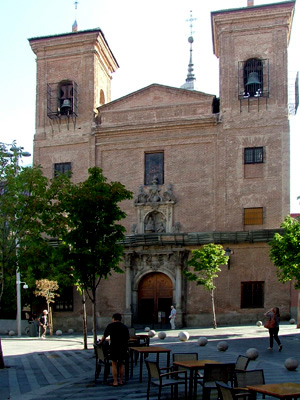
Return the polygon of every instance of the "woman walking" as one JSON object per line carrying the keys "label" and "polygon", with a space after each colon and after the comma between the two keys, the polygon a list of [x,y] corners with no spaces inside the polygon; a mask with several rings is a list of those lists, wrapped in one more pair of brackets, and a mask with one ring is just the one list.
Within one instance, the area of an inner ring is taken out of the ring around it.
{"label": "woman walking", "polygon": [[278,336],[279,331],[280,317],[279,309],[278,307],[274,307],[265,313],[266,318],[267,316],[267,321],[265,327],[267,327],[269,331],[270,346],[269,346],[268,350],[272,350],[273,348],[273,341],[275,340],[277,343],[279,347],[279,351],[283,350],[282,349],[282,345]]}

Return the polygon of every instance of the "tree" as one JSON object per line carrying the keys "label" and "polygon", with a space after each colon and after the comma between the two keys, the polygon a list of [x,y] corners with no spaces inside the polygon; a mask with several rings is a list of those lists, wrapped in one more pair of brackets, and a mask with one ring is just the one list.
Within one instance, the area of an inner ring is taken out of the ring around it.
{"label": "tree", "polygon": [[119,182],[108,183],[100,168],[94,167],[89,170],[89,176],[87,180],[78,184],[71,184],[68,190],[59,197],[60,215],[65,216],[67,223],[66,229],[61,229],[60,236],[62,243],[60,247],[73,270],[74,284],[78,285],[85,292],[92,302],[93,310],[93,325],[94,343],[97,339],[96,306],[96,291],[102,279],[107,279],[113,271],[119,273],[124,272],[118,267],[123,251],[123,246],[119,243],[124,237],[125,228],[117,223],[127,215],[120,209],[119,204],[123,200],[132,198],[132,194]]}
{"label": "tree", "polygon": [[226,265],[228,261],[229,257],[225,255],[225,251],[222,246],[210,243],[211,244],[204,245],[199,249],[192,250],[192,256],[188,262],[188,265],[194,268],[194,272],[188,271],[184,271],[185,275],[186,275],[188,280],[196,282],[196,285],[201,285],[210,292],[212,304],[213,322],[214,328],[217,328],[214,299],[214,289],[215,291],[214,279],[218,277],[217,273],[221,270],[219,265]]}
{"label": "tree", "polygon": [[37,280],[36,283],[37,290],[35,291],[35,295],[38,296],[44,297],[47,303],[47,307],[49,316],[49,319],[50,335],[52,338],[53,334],[53,325],[52,310],[51,303],[55,303],[55,297],[60,296],[58,295],[60,294],[56,293],[59,288],[57,281],[51,281],[47,279],[43,279],[41,280]]}
{"label": "tree", "polygon": [[[293,281],[295,289],[300,289],[300,223],[299,219],[295,219],[288,215],[280,226],[285,230],[283,234],[276,233],[270,243],[271,248],[270,251],[270,257],[277,269],[277,273],[279,281],[285,283],[291,281]],[[299,292],[298,303],[298,319],[297,327],[300,328],[300,294]]]}

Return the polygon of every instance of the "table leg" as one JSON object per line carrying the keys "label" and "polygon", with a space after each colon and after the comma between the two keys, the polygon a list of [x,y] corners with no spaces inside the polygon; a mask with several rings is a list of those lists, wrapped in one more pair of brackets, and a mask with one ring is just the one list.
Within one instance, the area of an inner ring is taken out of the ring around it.
{"label": "table leg", "polygon": [[140,353],[140,374],[139,381],[142,382],[143,364],[143,360],[144,356],[143,358],[143,353]]}

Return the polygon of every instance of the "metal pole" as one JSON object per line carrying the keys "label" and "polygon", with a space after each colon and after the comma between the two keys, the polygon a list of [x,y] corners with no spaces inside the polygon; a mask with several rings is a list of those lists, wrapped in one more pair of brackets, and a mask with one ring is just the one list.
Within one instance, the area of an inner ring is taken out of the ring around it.
{"label": "metal pole", "polygon": [[16,281],[17,299],[17,331],[19,338],[21,335],[21,289],[20,284],[21,286],[21,280],[20,273],[17,269],[16,274]]}

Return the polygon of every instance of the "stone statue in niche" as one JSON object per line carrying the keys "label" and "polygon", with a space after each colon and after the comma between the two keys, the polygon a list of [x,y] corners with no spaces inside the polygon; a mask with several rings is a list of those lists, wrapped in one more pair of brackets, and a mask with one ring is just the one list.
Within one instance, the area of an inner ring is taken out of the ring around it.
{"label": "stone statue in niche", "polygon": [[161,232],[165,232],[165,219],[162,213],[158,212],[153,212],[147,215],[149,216],[145,219],[145,223],[144,227],[145,233]]}
{"label": "stone statue in niche", "polygon": [[147,233],[151,233],[155,232],[155,228],[154,221],[152,216],[151,214],[148,218],[146,223],[145,224],[145,232]]}
{"label": "stone statue in niche", "polygon": [[172,230],[174,234],[175,233],[179,233],[180,231],[180,224],[179,222],[175,222],[175,223]]}
{"label": "stone statue in niche", "polygon": [[143,204],[147,202],[148,198],[147,192],[146,194],[144,191],[143,185],[140,185],[139,187],[139,191],[137,196],[137,200],[136,198],[135,203],[143,203]]}
{"label": "stone statue in niche", "polygon": [[157,179],[155,179],[154,178],[153,183],[149,190],[149,195],[148,202],[160,202],[162,200],[160,194],[159,195],[160,190],[157,184]]}
{"label": "stone statue in niche", "polygon": [[163,201],[166,202],[175,202],[175,197],[173,193],[172,184],[168,184],[167,189],[167,191],[163,193]]}

